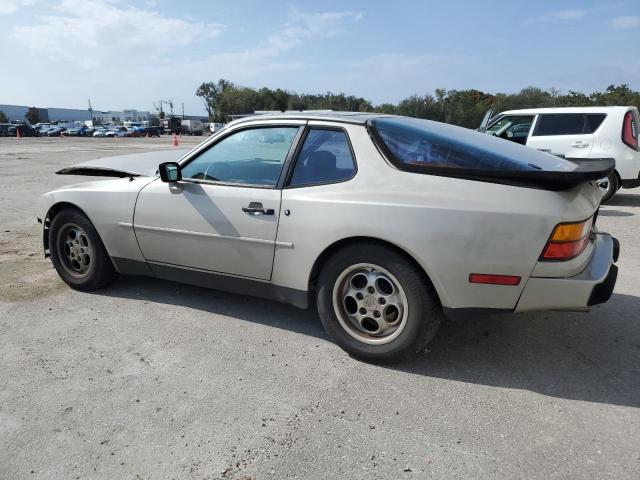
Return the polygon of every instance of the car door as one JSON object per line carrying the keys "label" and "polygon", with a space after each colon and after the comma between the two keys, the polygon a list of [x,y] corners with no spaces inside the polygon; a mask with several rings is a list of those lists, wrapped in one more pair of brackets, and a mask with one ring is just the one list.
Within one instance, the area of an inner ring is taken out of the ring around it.
{"label": "car door", "polygon": [[548,114],[540,114],[533,130],[527,141],[527,146],[553,154],[571,158],[581,158],[588,157],[593,146],[594,137],[590,125],[589,119],[586,115],[579,113],[550,113]]}
{"label": "car door", "polygon": [[281,126],[259,126],[231,131],[208,148],[204,149],[181,164],[182,181],[165,183],[159,180],[153,182],[142,190],[137,201],[134,219],[134,228],[142,253],[150,264],[162,264],[223,273],[264,280],[270,280],[280,211],[281,193],[278,183],[286,160],[301,129],[298,124]]}
{"label": "car door", "polygon": [[484,116],[477,130],[478,131],[482,133],[485,133],[490,122],[492,118],[493,113],[493,109],[490,109],[486,111]]}
{"label": "car door", "polygon": [[[359,196],[352,183],[358,171],[351,137],[368,148],[375,149],[366,131],[361,125],[344,125],[318,120],[310,120],[296,157],[282,191],[282,209],[285,214],[278,228],[278,241],[293,243],[293,248],[282,248],[278,245],[275,256],[273,281],[278,284],[298,289],[307,284],[311,267],[323,250],[337,239],[364,233],[351,221],[361,210],[350,205]],[[375,215],[365,221],[373,224],[377,221]],[[327,228],[328,222],[334,223],[335,228]],[[377,187],[383,187],[385,181],[381,180]]]}

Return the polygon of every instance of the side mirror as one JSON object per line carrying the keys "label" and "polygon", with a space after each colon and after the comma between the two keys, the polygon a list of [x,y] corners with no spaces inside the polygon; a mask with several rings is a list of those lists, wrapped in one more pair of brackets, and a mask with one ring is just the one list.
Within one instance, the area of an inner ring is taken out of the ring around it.
{"label": "side mirror", "polygon": [[175,162],[167,162],[159,164],[159,172],[161,180],[166,183],[170,182],[174,182],[181,181],[182,177],[179,164]]}

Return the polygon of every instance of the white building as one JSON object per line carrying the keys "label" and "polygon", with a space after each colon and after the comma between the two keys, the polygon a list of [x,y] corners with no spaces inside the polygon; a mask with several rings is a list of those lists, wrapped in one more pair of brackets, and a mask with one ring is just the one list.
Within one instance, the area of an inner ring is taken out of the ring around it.
{"label": "white building", "polygon": [[94,122],[105,123],[113,123],[120,124],[126,121],[141,122],[148,121],[151,114],[149,111],[140,111],[133,109],[127,109],[120,111],[93,111],[93,118]]}
{"label": "white building", "polygon": [[[39,108],[40,118],[40,122],[84,122],[92,119],[89,110],[79,109],[72,109],[47,107],[48,108]],[[105,123],[112,123],[121,124],[125,121],[130,121],[139,122],[148,121],[151,114],[149,111],[139,111],[135,109],[125,109],[121,111],[93,111],[93,118],[94,122]],[[12,121],[25,121],[25,115],[29,107],[21,105],[16,105],[0,104],[0,110]]]}

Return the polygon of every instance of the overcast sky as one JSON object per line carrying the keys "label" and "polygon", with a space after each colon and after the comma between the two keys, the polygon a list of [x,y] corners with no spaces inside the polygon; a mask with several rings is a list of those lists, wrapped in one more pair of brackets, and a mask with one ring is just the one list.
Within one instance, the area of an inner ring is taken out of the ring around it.
{"label": "overcast sky", "polygon": [[186,113],[201,114],[204,110],[193,93],[201,82],[224,78],[250,87],[279,87],[306,93],[333,91],[363,96],[376,103],[395,102],[411,94],[431,92],[435,88],[476,88],[490,92],[515,91],[530,85],[588,92],[623,82],[640,89],[640,11],[638,1],[506,1],[338,0],[277,2],[240,0],[208,1],[142,0],[0,0],[1,71],[0,76],[0,103],[85,108],[89,97],[95,109],[153,109],[153,101],[172,98],[177,106],[184,101]]}

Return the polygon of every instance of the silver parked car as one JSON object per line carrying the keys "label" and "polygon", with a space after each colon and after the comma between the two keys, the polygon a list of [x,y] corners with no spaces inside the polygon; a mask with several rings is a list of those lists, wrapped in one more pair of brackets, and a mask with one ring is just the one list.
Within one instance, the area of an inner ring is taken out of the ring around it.
{"label": "silver parked car", "polygon": [[332,112],[263,115],[237,120],[189,152],[176,150],[98,159],[61,170],[60,174],[117,177],[64,187],[45,194],[42,210],[44,248],[62,279],[74,289],[92,290],[107,286],[120,274],[144,275],[275,299],[305,308],[314,301],[328,334],[351,355],[374,362],[392,361],[422,349],[433,337],[444,314],[546,310],[582,310],[610,299],[617,273],[618,241],[595,227],[601,194],[595,181],[613,170],[613,161],[606,159],[577,164],[558,157],[455,126],[388,115]]}

